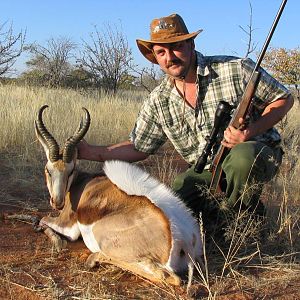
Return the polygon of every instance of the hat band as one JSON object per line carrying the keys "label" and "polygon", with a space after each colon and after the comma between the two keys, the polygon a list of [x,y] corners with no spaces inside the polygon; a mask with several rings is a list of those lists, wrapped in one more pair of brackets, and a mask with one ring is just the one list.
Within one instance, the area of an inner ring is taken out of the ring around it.
{"label": "hat band", "polygon": [[175,37],[188,35],[190,33],[175,33],[164,35],[166,34],[162,35],[161,33],[155,34],[154,32],[151,37],[151,40],[154,41],[158,42],[161,41],[167,40]]}

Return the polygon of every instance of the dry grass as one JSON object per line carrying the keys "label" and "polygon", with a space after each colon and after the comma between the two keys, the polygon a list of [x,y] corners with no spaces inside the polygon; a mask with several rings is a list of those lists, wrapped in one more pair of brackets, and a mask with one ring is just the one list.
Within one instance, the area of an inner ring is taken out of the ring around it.
{"label": "dry grass", "polygon": [[[263,238],[256,238],[260,224],[249,216],[240,213],[228,229],[229,243],[228,248],[216,242],[205,245],[205,258],[203,266],[197,266],[199,273],[195,277],[188,296],[184,288],[174,288],[168,285],[158,286],[136,277],[113,266],[105,265],[94,271],[85,271],[81,249],[66,250],[59,254],[48,248],[45,239],[33,236],[24,249],[24,253],[13,261],[3,262],[0,268],[0,284],[5,288],[7,299],[18,299],[16,292],[30,295],[26,299],[185,299],[236,299],[297,299],[300,281],[299,253],[300,249],[300,219],[299,138],[300,127],[299,114],[299,106],[295,105],[288,118],[279,127],[284,138],[284,162],[277,177],[265,187],[263,198],[269,209]],[[141,103],[146,94],[133,94],[115,96],[81,93],[77,91],[9,86],[0,86],[0,117],[1,121],[0,160],[0,204],[11,208],[21,213],[34,214],[48,210],[47,191],[42,176],[45,159],[42,151],[34,136],[33,123],[37,110],[42,105],[47,103],[50,107],[45,112],[45,121],[60,143],[76,129],[82,115],[81,106],[89,109],[92,119],[91,128],[86,138],[90,143],[109,144],[126,139],[133,125]],[[162,181],[169,184],[178,171],[172,163],[173,152],[158,159],[154,156],[144,166],[152,173],[157,174]],[[84,164],[91,169],[99,168],[99,164]],[[11,224],[15,230],[24,225],[17,222]]]}
{"label": "dry grass", "polygon": [[15,152],[27,159],[33,160],[36,156],[37,150],[41,148],[36,143],[33,127],[33,121],[36,117],[38,109],[44,104],[48,104],[49,108],[45,112],[45,121],[50,131],[55,132],[55,136],[59,142],[63,142],[65,138],[73,134],[77,127],[83,114],[81,107],[85,107],[90,111],[92,122],[91,127],[86,137],[91,143],[96,142],[102,144],[114,143],[127,138],[129,133],[133,126],[141,102],[145,96],[145,94],[120,95],[114,96],[107,94],[85,94],[71,90],[53,89],[13,86],[0,86],[0,99],[1,103],[0,116],[2,125],[0,151],[4,151]]}

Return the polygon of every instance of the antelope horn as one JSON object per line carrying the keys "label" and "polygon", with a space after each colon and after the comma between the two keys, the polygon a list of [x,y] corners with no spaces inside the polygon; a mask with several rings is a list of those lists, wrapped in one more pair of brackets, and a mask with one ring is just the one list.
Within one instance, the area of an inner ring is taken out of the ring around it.
{"label": "antelope horn", "polygon": [[39,109],[37,121],[36,119],[35,124],[37,132],[40,136],[47,147],[49,151],[49,158],[51,162],[56,162],[59,158],[59,146],[55,139],[54,138],[49,132],[43,122],[43,112],[48,106],[49,105],[44,105]]}
{"label": "antelope horn", "polygon": [[77,129],[77,131],[73,136],[69,137],[65,143],[63,151],[63,161],[68,163],[72,160],[74,152],[76,146],[85,135],[87,132],[89,128],[90,124],[90,115],[87,109],[83,107],[82,109],[83,109],[85,113],[85,117],[84,122],[82,118],[80,124],[78,131]]}

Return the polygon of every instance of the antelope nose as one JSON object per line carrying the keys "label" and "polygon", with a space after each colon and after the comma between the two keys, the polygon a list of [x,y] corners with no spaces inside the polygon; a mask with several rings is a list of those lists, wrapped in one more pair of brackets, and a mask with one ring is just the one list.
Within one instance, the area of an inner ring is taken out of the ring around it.
{"label": "antelope nose", "polygon": [[59,210],[63,209],[64,205],[64,202],[52,197],[51,196],[50,201],[51,207],[54,209]]}

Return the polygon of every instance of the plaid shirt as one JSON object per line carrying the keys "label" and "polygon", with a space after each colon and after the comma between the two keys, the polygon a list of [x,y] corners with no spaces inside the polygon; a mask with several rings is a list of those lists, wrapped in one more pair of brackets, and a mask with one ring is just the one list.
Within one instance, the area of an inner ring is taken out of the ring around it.
{"label": "plaid shirt", "polygon": [[[143,104],[138,116],[135,126],[130,135],[130,139],[134,144],[137,150],[147,153],[152,154],[169,139],[179,153],[188,163],[193,164],[201,154],[206,143],[205,137],[209,135],[213,127],[215,111],[220,100],[226,101],[235,107],[237,107],[247,83],[251,75],[255,65],[251,59],[241,59],[229,56],[204,56],[200,53],[196,51],[197,59],[198,93],[198,103],[195,109],[186,104],[174,85],[173,81],[167,75],[160,85],[154,89]],[[280,98],[286,98],[289,93],[287,89],[268,74],[268,73],[261,69],[262,72],[261,77],[255,96],[253,113],[251,116],[251,121],[255,121],[259,117],[266,106],[270,103]],[[280,142],[280,136],[276,129],[272,128],[263,134],[255,137],[252,139],[268,143],[273,143]]]}

